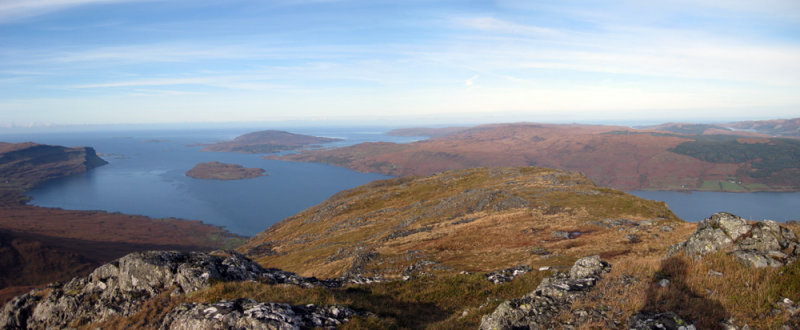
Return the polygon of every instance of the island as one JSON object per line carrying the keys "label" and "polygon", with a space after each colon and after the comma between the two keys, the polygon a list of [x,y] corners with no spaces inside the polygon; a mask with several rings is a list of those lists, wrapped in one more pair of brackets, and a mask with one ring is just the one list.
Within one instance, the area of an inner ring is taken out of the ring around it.
{"label": "island", "polygon": [[264,130],[245,134],[238,137],[231,141],[224,141],[204,146],[203,151],[251,153],[255,154],[262,153],[274,153],[284,151],[295,150],[324,143],[339,141],[342,139],[311,136],[275,130]]}
{"label": "island", "polygon": [[231,164],[212,161],[213,162],[200,163],[196,165],[184,174],[187,176],[197,179],[224,180],[237,180],[253,178],[264,176],[265,169],[257,168],[246,168],[237,164]]}

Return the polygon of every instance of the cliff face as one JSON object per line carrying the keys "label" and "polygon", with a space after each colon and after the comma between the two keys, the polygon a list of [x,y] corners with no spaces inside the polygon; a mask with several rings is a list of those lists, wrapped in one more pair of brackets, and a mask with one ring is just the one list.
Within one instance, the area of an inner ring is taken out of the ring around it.
{"label": "cliff face", "polygon": [[5,143],[0,143],[0,196],[0,203],[19,202],[25,200],[23,192],[45,181],[60,177],[83,173],[91,169],[107,164],[107,162],[96,155],[95,150],[89,147],[74,147],[70,148],[58,146],[42,145],[30,143],[13,144]]}

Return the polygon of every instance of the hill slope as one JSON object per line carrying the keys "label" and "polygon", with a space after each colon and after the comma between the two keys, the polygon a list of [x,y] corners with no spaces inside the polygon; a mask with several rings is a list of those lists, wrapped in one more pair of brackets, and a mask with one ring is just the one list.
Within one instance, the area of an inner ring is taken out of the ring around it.
{"label": "hill slope", "polygon": [[[617,225],[657,230],[660,224],[683,225],[663,203],[645,200],[611,189],[598,187],[579,173],[529,167],[530,168],[473,169],[445,172],[426,177],[409,177],[378,181],[337,194],[321,204],[276,224],[251,239],[239,249],[262,264],[297,272],[305,276],[335,277],[345,275],[378,276],[396,278],[411,272],[445,270],[487,271],[524,263],[537,264],[546,258],[551,263],[560,258],[572,262],[578,255],[599,254],[607,256],[635,253],[636,245],[607,221],[618,221]],[[554,256],[547,251],[561,251]]]}
{"label": "hill slope", "polygon": [[626,127],[586,125],[561,125],[522,123],[478,126],[461,132],[408,144],[378,143],[367,143],[330,150],[313,150],[275,158],[287,160],[327,163],[365,172],[376,172],[391,175],[426,175],[441,171],[484,166],[494,167],[511,166],[541,166],[582,172],[597,184],[624,190],[654,189],[659,190],[762,191],[800,191],[800,140],[792,139],[740,137],[733,135],[700,135],[648,130],[634,130]]}

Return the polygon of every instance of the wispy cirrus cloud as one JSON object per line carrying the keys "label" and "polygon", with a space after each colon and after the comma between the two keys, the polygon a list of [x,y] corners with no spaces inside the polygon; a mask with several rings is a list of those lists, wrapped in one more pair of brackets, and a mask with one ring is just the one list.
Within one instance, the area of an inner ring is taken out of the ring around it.
{"label": "wispy cirrus cloud", "polygon": [[156,0],[2,0],[0,3],[0,24],[10,22],[46,14],[74,7],[85,5],[100,4],[121,3],[125,2],[158,1]]}

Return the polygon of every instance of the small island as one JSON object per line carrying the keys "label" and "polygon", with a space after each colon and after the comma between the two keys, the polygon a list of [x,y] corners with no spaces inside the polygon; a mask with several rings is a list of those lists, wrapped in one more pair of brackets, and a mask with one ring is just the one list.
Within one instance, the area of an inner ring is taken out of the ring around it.
{"label": "small island", "polygon": [[274,130],[265,130],[242,135],[230,141],[223,141],[205,146],[201,151],[222,152],[232,152],[258,154],[274,153],[310,147],[318,146],[319,144],[340,141],[342,139],[334,138],[319,137]]}
{"label": "small island", "polygon": [[237,164],[230,164],[213,161],[212,162],[200,163],[190,170],[185,173],[187,176],[198,179],[223,180],[236,180],[254,178],[264,176],[265,169],[257,168],[246,168]]}

